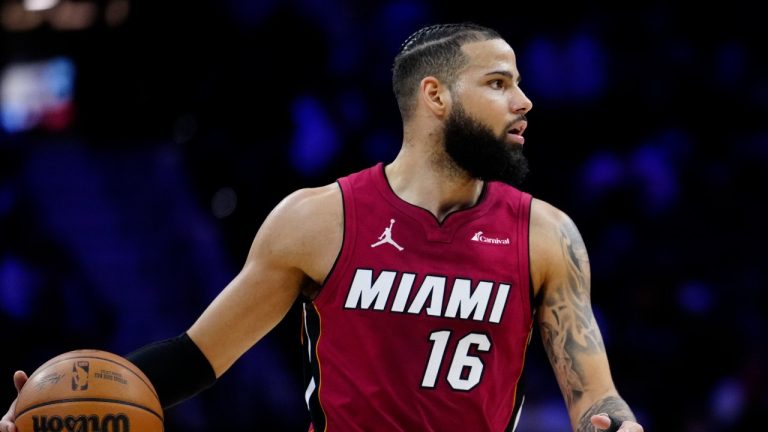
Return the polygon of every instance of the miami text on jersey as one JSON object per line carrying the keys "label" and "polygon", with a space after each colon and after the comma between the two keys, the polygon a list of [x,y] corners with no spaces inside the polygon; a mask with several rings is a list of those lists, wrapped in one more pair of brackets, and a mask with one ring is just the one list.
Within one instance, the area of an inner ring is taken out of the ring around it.
{"label": "miami text on jersey", "polygon": [[[378,310],[383,311],[388,307],[390,311],[419,315],[425,310],[427,315],[496,323],[500,322],[507,300],[511,284],[486,281],[475,282],[466,278],[454,278],[447,303],[444,307],[444,300],[449,279],[444,276],[429,275],[425,276],[409,304],[408,300],[417,277],[415,273],[388,271],[382,271],[374,281],[372,269],[357,268],[344,305],[346,309]],[[393,300],[390,305],[389,298],[399,274],[399,281]]]}

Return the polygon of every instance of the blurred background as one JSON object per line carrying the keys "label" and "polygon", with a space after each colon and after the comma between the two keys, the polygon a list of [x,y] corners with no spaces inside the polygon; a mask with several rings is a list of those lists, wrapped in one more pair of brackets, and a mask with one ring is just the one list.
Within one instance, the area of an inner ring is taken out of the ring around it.
{"label": "blurred background", "polygon": [[[578,224],[590,252],[593,278],[592,297],[619,390],[648,431],[737,431],[758,429],[768,421],[767,330],[768,239],[763,208],[768,182],[768,41],[763,14],[735,2],[700,9],[653,0],[636,6],[527,4],[414,0],[218,0],[0,0],[0,410],[13,400],[12,372],[20,368],[30,373],[48,358],[71,349],[98,348],[124,354],[148,342],[181,334],[240,268],[256,230],[272,207],[295,188],[327,184],[345,174],[394,157],[401,141],[400,119],[390,85],[390,66],[403,39],[423,25],[468,19],[498,29],[516,50],[523,88],[534,103],[526,133],[526,151],[532,171],[523,189],[567,212]],[[306,431],[309,419],[303,397],[299,310],[296,306],[274,331],[247,353],[213,388],[167,412],[167,431]],[[526,369],[528,395],[518,431],[569,431],[564,403],[536,333]]]}

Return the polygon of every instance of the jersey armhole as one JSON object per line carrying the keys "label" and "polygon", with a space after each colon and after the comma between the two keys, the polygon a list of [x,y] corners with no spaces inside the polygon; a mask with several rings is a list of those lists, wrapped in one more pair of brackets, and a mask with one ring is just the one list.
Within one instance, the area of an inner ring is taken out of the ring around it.
{"label": "jersey armhole", "polygon": [[355,236],[355,229],[354,222],[356,217],[355,212],[355,206],[353,205],[354,195],[349,179],[345,178],[341,178],[336,181],[340,191],[342,200],[342,237],[341,246],[335,260],[328,273],[325,279],[320,286],[317,294],[312,301],[315,302],[319,300],[327,290],[327,286],[332,285],[335,279],[335,275],[343,273],[343,270],[349,262],[348,252],[354,244]]}
{"label": "jersey armhole", "polygon": [[521,259],[525,261],[519,268],[527,277],[521,278],[528,287],[528,294],[527,298],[529,315],[531,322],[534,318],[535,312],[535,302],[530,253],[530,232],[532,204],[532,195],[523,192],[521,195],[521,212],[525,217],[521,218],[522,222],[520,230],[525,235],[524,250],[520,251]]}

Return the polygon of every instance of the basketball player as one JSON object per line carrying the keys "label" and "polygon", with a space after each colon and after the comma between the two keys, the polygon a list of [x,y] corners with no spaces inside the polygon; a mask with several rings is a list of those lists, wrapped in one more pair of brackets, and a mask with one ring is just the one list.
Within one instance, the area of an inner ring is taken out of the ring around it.
{"label": "basketball player", "polygon": [[[297,299],[302,299],[306,369],[306,399],[315,431],[514,431],[524,402],[519,385],[532,328],[536,321],[575,431],[644,431],[613,384],[604,345],[590,305],[590,269],[586,247],[573,221],[560,210],[515,188],[528,170],[522,151],[531,102],[521,89],[514,50],[493,30],[471,24],[451,24],[426,27],[407,38],[393,64],[393,87],[403,120],[403,145],[396,158],[342,178],[330,185],[293,192],[274,208],[257,233],[243,268],[189,329],[178,337],[147,345],[127,356],[150,376],[166,409],[212,385],[238,358],[279,323]],[[12,409],[3,417],[0,432],[14,432]],[[18,388],[27,376],[19,371],[14,377]]]}

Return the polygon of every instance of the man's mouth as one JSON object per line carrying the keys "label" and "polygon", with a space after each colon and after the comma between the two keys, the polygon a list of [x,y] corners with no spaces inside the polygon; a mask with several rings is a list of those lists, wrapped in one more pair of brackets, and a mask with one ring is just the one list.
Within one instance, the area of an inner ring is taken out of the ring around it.
{"label": "man's mouth", "polygon": [[524,119],[515,123],[511,128],[507,130],[507,141],[516,144],[523,145],[525,140],[523,134],[527,126],[527,123]]}

